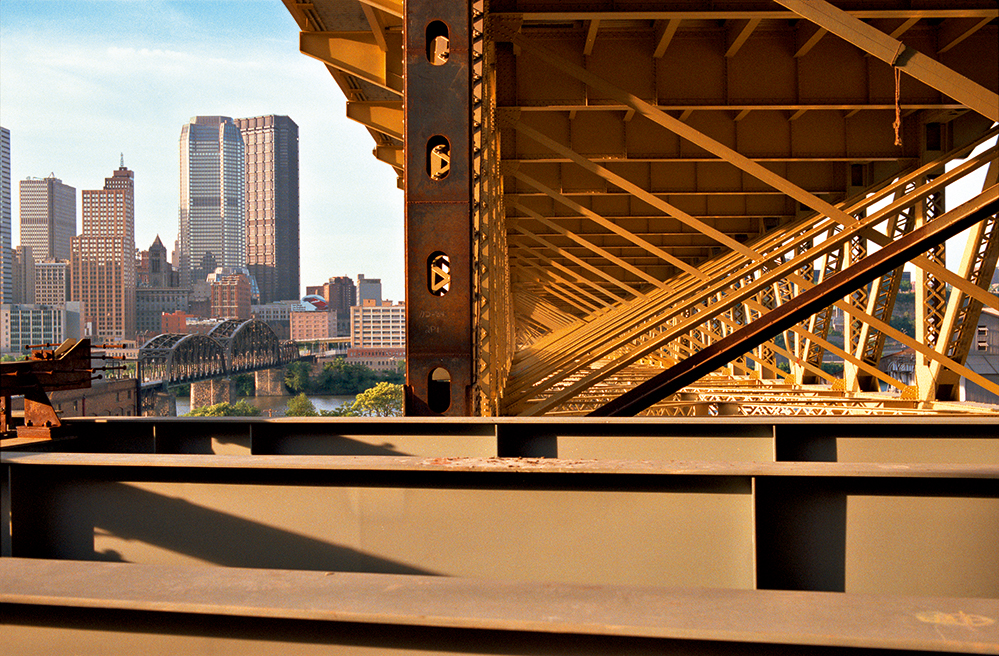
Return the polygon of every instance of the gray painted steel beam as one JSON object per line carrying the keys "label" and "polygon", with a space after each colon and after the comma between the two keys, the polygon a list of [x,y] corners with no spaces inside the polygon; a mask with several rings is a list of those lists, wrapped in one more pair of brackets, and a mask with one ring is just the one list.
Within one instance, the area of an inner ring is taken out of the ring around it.
{"label": "gray painted steel beam", "polygon": [[221,568],[203,568],[5,559],[0,560],[0,603],[5,604],[4,645],[18,654],[50,653],[65,640],[66,653],[90,653],[95,646],[131,647],[131,653],[190,653],[211,626],[211,644],[218,649],[246,639],[255,640],[254,651],[280,648],[283,653],[337,653],[365,647],[375,653],[394,652],[402,633],[407,647],[473,653],[673,653],[813,652],[814,647],[943,651],[974,651],[999,644],[998,603],[994,600],[842,595],[821,593],[603,586],[576,586],[431,577]]}
{"label": "gray painted steel beam", "polygon": [[784,461],[999,464],[999,435],[995,431],[996,416],[904,416],[882,417],[818,416],[783,417],[736,416],[731,417],[605,418],[597,420],[581,417],[549,418],[496,417],[492,418],[275,419],[259,418],[71,418],[64,421],[75,440],[4,446],[5,451],[71,450],[80,452],[245,455],[371,455],[449,457],[559,457],[566,459]]}
{"label": "gray painted steel beam", "polygon": [[254,456],[4,453],[1,458],[9,496],[10,556],[78,560],[111,560],[164,565],[200,565],[451,576],[588,585],[616,584],[751,589],[755,586],[781,589],[944,596],[999,597],[999,576],[994,557],[999,551],[999,465],[584,460],[359,456]]}

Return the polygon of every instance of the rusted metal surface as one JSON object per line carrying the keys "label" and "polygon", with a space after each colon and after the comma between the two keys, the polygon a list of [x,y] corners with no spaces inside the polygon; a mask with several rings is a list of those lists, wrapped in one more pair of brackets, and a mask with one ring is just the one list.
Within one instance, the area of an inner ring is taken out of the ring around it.
{"label": "rusted metal surface", "polygon": [[473,375],[471,234],[472,182],[471,117],[472,70],[470,4],[460,3],[408,3],[405,19],[405,137],[406,149],[405,204],[407,304],[407,375],[405,407],[406,415],[471,415],[471,388]]}
{"label": "rusted metal surface", "polygon": [[[91,363],[90,339],[77,340],[67,340],[54,349],[32,350],[29,360],[0,363],[0,382],[3,391],[0,397],[0,438],[9,437],[15,432],[18,438],[52,438],[52,429],[59,429],[61,422],[47,395],[46,391],[89,388],[94,374],[109,367],[94,367]],[[11,396],[24,395],[24,419],[22,425],[14,426],[11,417]]]}
{"label": "rusted metal surface", "polygon": [[994,186],[981,195],[866,257],[761,318],[670,368],[591,413],[592,416],[633,415],[700,378],[736,356],[749,350],[826,306],[849,291],[867,283],[927,250],[929,246],[940,243],[993,214],[999,209],[999,186]]}
{"label": "rusted metal surface", "polygon": [[[730,653],[740,642],[771,653],[782,646],[909,650],[993,653],[999,646],[999,604],[995,600],[841,595],[823,593],[536,584],[439,577],[164,566],[6,559],[0,562],[0,604],[16,606],[4,621],[5,645],[21,654],[32,653],[30,618],[34,625],[56,624],[61,611],[76,609],[81,617],[101,617],[96,611],[127,611],[144,625],[158,615],[177,614],[218,627],[236,624],[226,618],[246,618],[274,624],[291,620],[319,625],[330,636],[322,645],[331,651],[351,646],[341,642],[352,624],[370,625],[383,633],[385,642],[368,648],[390,650],[395,637],[390,627],[408,628],[416,634],[409,640],[420,643],[419,629],[435,629],[439,644],[456,645],[464,653],[495,653],[491,635],[468,635],[469,630],[501,632],[510,645],[522,645],[525,635],[570,642],[572,653],[633,652],[636,637],[646,641],[644,647],[678,653]],[[98,624],[79,637],[87,647],[106,628]],[[48,627],[44,646],[49,650],[59,627]],[[312,627],[299,627],[298,634],[310,635]],[[164,649],[167,636],[160,636],[158,652]],[[584,635],[590,648],[575,642]],[[78,642],[71,650],[83,654]]]}

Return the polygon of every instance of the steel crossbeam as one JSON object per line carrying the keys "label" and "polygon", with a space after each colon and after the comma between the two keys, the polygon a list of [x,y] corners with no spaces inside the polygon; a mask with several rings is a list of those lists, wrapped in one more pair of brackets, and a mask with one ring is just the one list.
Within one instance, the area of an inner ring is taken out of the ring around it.
{"label": "steel crossbeam", "polygon": [[994,122],[999,121],[999,95],[977,84],[940,63],[865,23],[859,18],[839,9],[824,0],[775,0],[780,4],[819,26],[844,39],[892,66],[896,66],[910,75],[960,102]]}
{"label": "steel crossbeam", "polygon": [[[989,151],[960,167],[929,183],[923,185],[903,200],[897,201],[858,222],[860,225],[840,233],[835,237],[824,241],[810,252],[811,257],[818,257],[833,250],[852,238],[854,234],[868,233],[864,228],[875,225],[938,188],[948,179],[965,174],[994,155],[994,151]],[[725,309],[743,298],[749,297],[753,293],[745,288],[731,291],[723,302],[714,304],[712,313],[698,312],[698,319],[687,319],[685,326],[694,322],[700,323],[706,318],[711,318],[711,314]],[[635,360],[633,353],[649,352],[644,348],[632,350],[629,354],[618,359],[613,366],[602,368],[576,384],[575,390],[591,381],[595,382],[605,377],[625,363]],[[604,340],[610,342],[610,350],[630,343],[635,336],[642,334],[649,329],[625,314],[627,325],[636,326],[622,336],[612,340],[606,336]],[[649,325],[660,325],[669,315],[664,316],[660,314],[659,305],[643,303],[637,310],[650,316]],[[790,272],[796,268],[793,263],[782,265],[769,274],[763,275],[752,284],[761,286]],[[564,392],[532,408],[532,412],[536,412],[540,408],[548,407],[559,399],[564,398],[572,392]],[[711,289],[721,290],[729,287],[729,283],[722,281],[715,284]],[[821,225],[808,229],[812,233],[820,234],[826,229]],[[557,381],[550,378],[544,384],[549,387]],[[782,244],[780,248],[793,250],[794,246]],[[623,305],[622,310],[634,307],[635,303]],[[759,267],[752,264],[746,264],[750,271]],[[657,343],[668,341],[668,337],[659,339]],[[711,296],[702,294],[700,299],[706,299]],[[511,395],[511,402],[516,402],[516,397]],[[574,370],[580,370],[578,364]],[[810,237],[809,231],[804,234]]]}
{"label": "steel crossbeam", "polygon": [[[907,260],[928,243],[939,243],[999,210],[999,185],[995,185],[980,196],[896,242],[841,273],[814,287],[756,325],[751,325],[727,338],[713,349],[704,351],[645,383],[600,409],[597,414],[629,413],[639,410],[674,392],[713,368],[714,364],[726,357],[725,348],[738,353],[789,326],[818,307],[823,307],[839,292],[855,283],[864,283]],[[875,323],[874,318],[867,315],[868,321]],[[978,376],[982,382],[989,382]]]}

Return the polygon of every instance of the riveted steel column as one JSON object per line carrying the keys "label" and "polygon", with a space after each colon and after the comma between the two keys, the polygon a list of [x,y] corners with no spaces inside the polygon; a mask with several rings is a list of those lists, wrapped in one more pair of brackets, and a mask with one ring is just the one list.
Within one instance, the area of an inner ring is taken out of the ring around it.
{"label": "riveted steel column", "polygon": [[470,43],[471,19],[469,3],[424,0],[405,2],[405,176],[407,303],[407,376],[405,414],[410,415],[471,415],[470,394],[473,371],[471,250],[471,58]]}

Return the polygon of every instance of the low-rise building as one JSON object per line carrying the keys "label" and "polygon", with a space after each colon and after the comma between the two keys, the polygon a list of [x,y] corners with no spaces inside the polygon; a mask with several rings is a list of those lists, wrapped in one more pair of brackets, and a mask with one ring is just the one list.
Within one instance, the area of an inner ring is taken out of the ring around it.
{"label": "low-rise building", "polygon": [[290,321],[292,312],[304,312],[310,310],[305,304],[297,300],[284,300],[266,304],[251,306],[251,317],[264,322],[272,329],[279,340],[284,341],[291,339]]}
{"label": "low-rise building", "polygon": [[368,299],[364,305],[351,307],[351,348],[405,348],[405,305],[401,302],[393,305],[391,301],[383,301],[379,304]]}
{"label": "low-rise building", "polygon": [[144,342],[162,332],[162,315],[177,312],[188,313],[191,291],[183,288],[168,287],[164,288],[140,287],[136,291],[136,327],[139,342]]}
{"label": "low-rise building", "polygon": [[49,259],[35,262],[34,303],[41,305],[59,306],[65,304],[70,297],[70,261]]}
{"label": "low-rise building", "polygon": [[322,340],[336,337],[337,313],[328,311],[319,311],[303,312],[295,311],[290,313],[290,327],[291,339],[296,342]]}
{"label": "low-rise building", "polygon": [[[999,385],[999,311],[986,307],[982,309],[965,365],[991,382]],[[960,383],[960,400],[992,404],[999,404],[999,396],[962,376]]]}
{"label": "low-rise building", "polygon": [[51,306],[35,304],[3,304],[0,308],[0,353],[26,354],[26,347],[47,344],[58,344],[67,339],[78,339],[85,336],[84,316],[82,302],[67,302],[60,306]]}
{"label": "low-rise building", "polygon": [[160,333],[164,333],[183,334],[187,332],[187,321],[190,319],[198,319],[195,315],[179,310],[169,313],[165,312],[161,314],[161,318]]}

